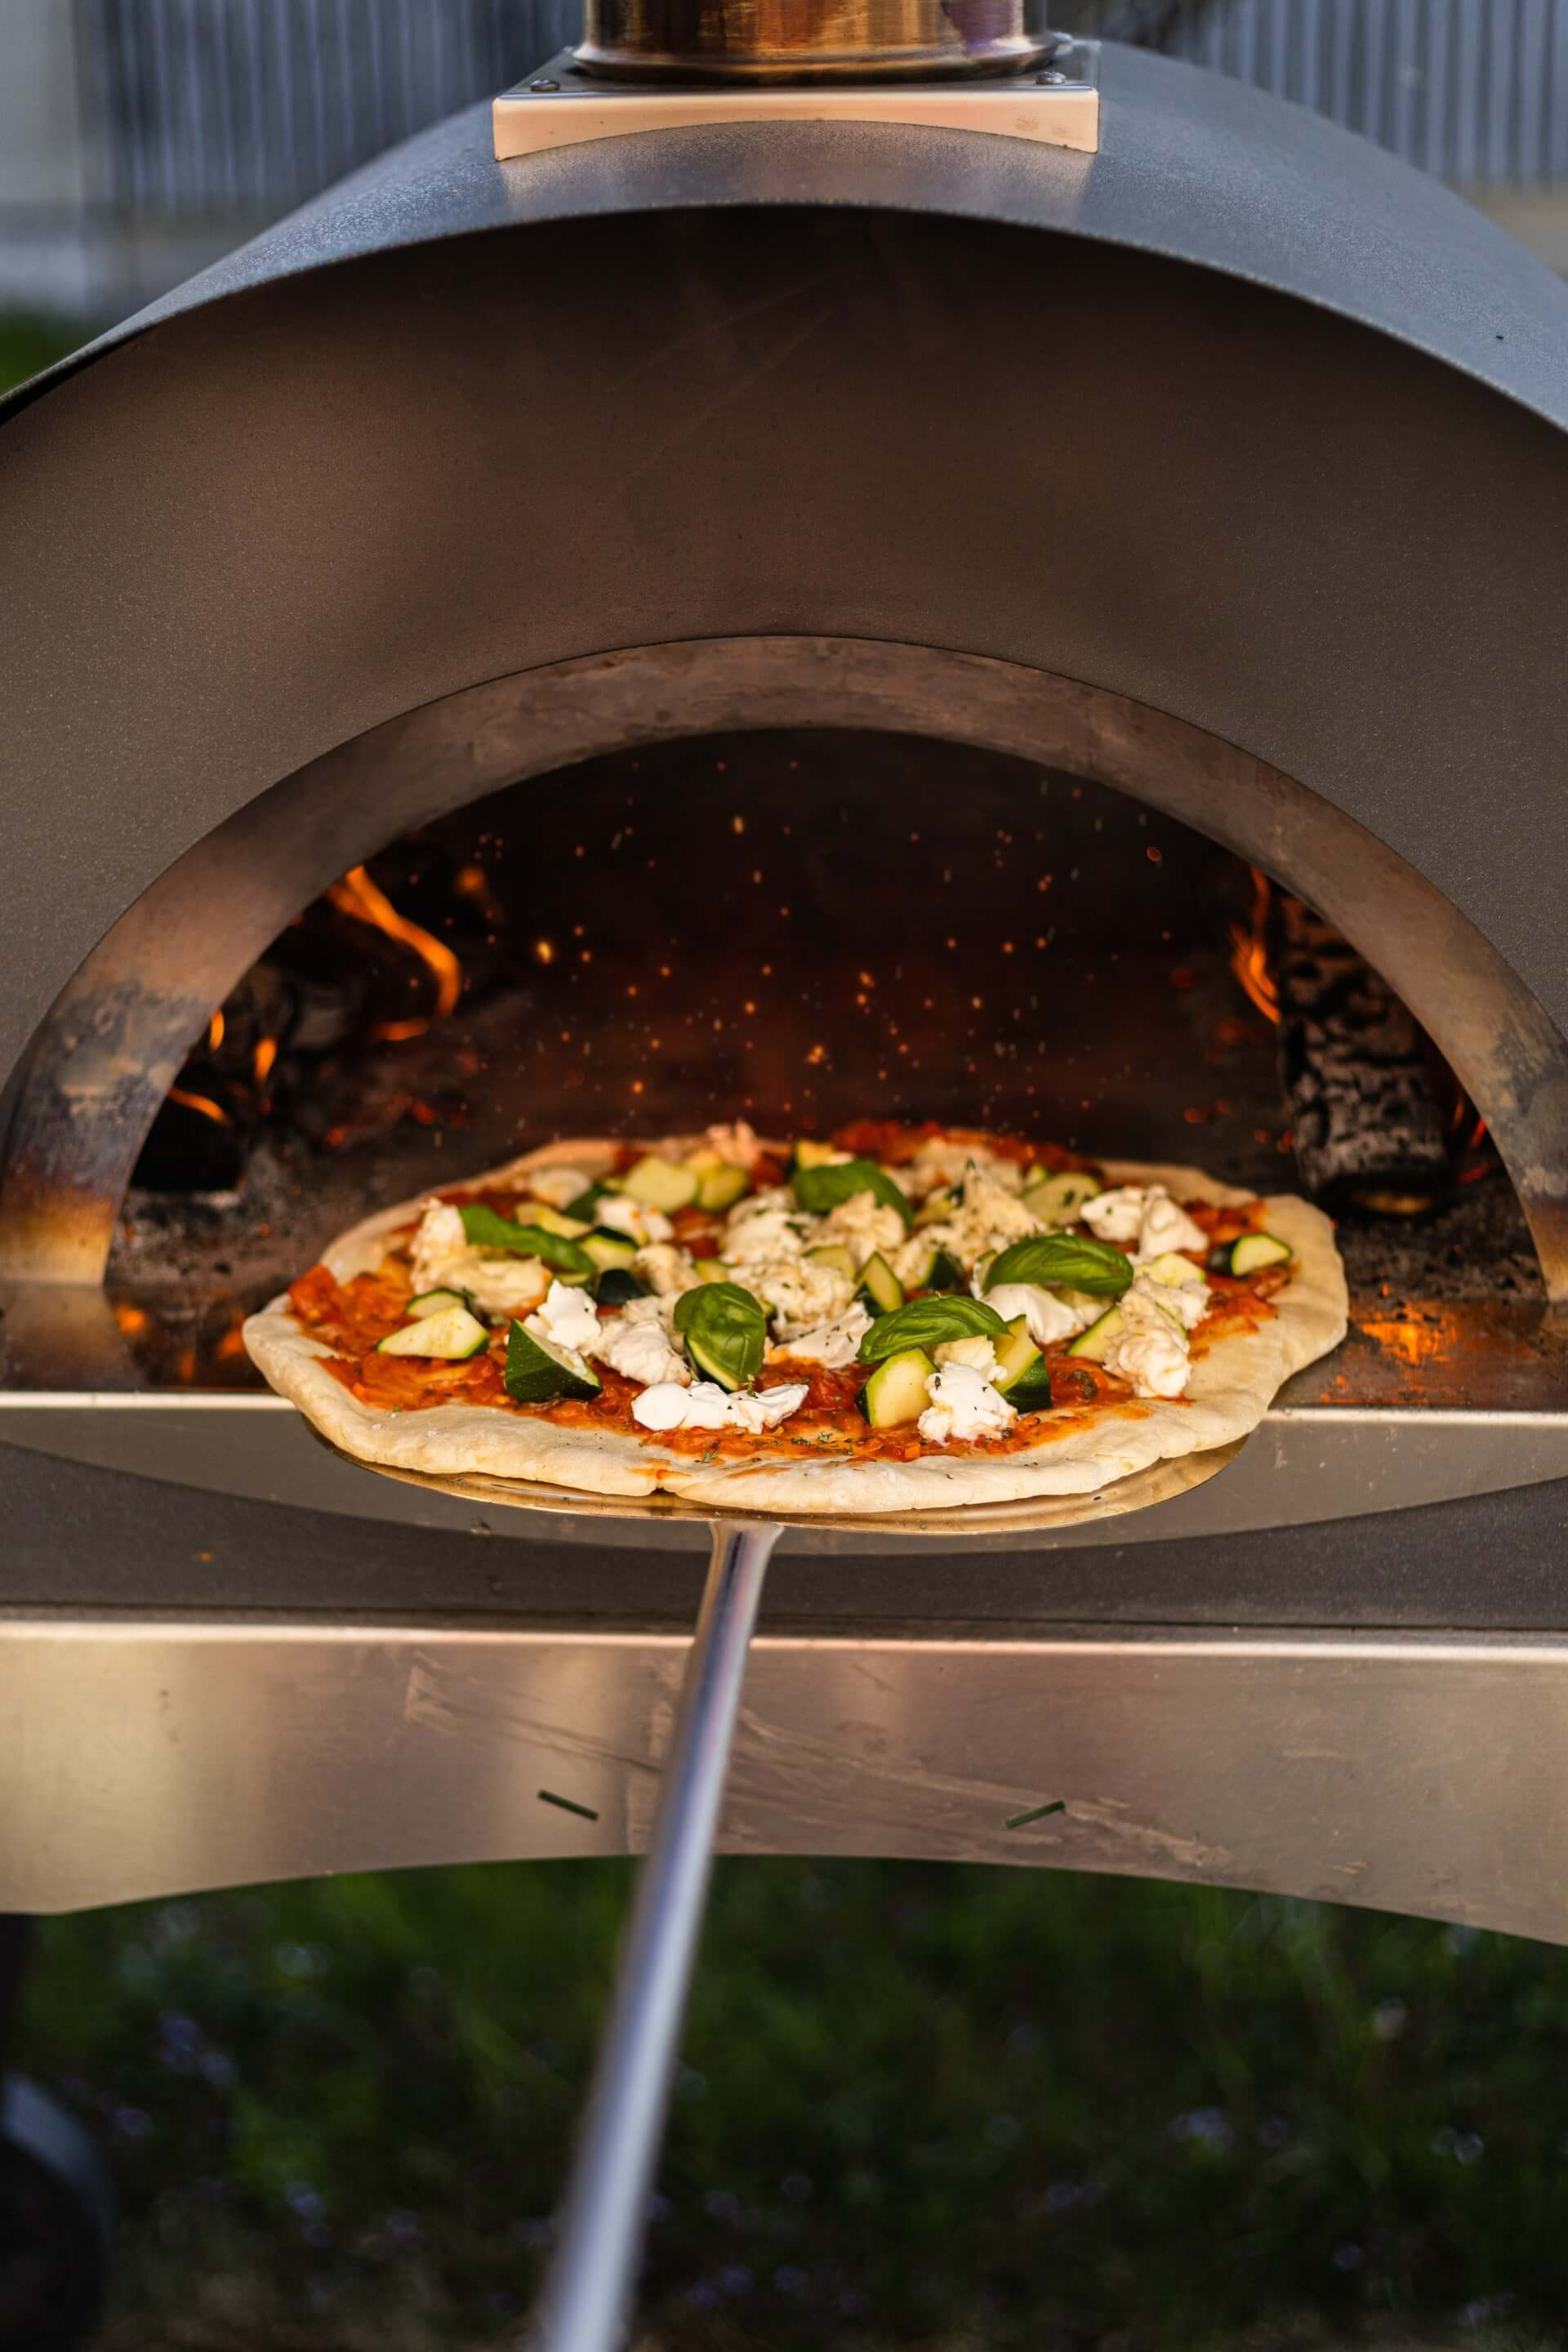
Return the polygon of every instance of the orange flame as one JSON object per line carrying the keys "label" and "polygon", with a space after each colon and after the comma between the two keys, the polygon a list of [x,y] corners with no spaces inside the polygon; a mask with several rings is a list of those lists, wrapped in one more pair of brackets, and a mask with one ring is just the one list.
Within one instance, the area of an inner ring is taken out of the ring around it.
{"label": "orange flame", "polygon": [[1271,887],[1266,876],[1255,867],[1249,867],[1254,891],[1252,915],[1248,927],[1234,924],[1228,928],[1232,943],[1231,969],[1251,1003],[1270,1023],[1278,1024],[1280,1020],[1278,988],[1268,966],[1267,945],[1268,917],[1271,901]]}
{"label": "orange flame", "polygon": [[221,1048],[226,1030],[226,1017],[220,1007],[212,1013],[208,1026],[208,1049],[215,1052]]}
{"label": "orange flame", "polygon": [[197,1113],[216,1124],[225,1125],[231,1123],[229,1114],[211,1097],[191,1092],[178,1087],[169,1088],[169,1099]]}
{"label": "orange flame", "polygon": [[[401,915],[360,865],[331,887],[327,897],[339,910],[408,947],[424,962],[436,982],[435,1017],[448,1015],[457,1004],[462,984],[462,970],[458,958],[448,947]],[[391,1024],[377,1034],[405,1036],[419,1033],[406,1024]]]}
{"label": "orange flame", "polygon": [[269,1034],[258,1040],[254,1049],[252,1067],[255,1079],[258,1085],[265,1082],[275,1063],[279,1049],[279,1040]]}

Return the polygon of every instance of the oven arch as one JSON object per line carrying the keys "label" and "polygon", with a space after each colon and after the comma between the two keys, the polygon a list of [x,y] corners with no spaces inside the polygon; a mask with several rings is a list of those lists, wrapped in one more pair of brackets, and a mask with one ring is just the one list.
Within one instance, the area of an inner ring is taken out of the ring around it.
{"label": "oven arch", "polygon": [[1483,934],[1405,860],[1333,804],[1242,748],[1146,704],[1045,670],[955,650],[868,639],[758,635],[628,647],[492,678],[399,715],[314,760],[242,808],[167,868],[79,966],[32,1039],[0,1173],[0,1277],[81,1286],[101,1282],[120,1203],[152,1120],[211,1012],[304,903],[404,832],[502,788],[620,748],[739,728],[837,726],[914,733],[1013,754],[1120,790],[1205,834],[1316,906],[1383,975],[1432,1036],[1488,1122],[1521,1199],[1553,1302],[1568,1297],[1568,1040]]}

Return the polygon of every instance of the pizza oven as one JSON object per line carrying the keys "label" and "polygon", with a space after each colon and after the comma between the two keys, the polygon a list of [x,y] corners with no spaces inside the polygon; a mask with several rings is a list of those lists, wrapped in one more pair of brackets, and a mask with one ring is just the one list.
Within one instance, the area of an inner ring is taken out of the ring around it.
{"label": "pizza oven", "polygon": [[741,1114],[773,1132],[900,1115],[1006,1129],[1323,1197],[1340,1215],[1353,1323],[1218,1477],[1137,1515],[913,1547],[891,1526],[788,1533],[752,1660],[721,1842],[733,1850],[915,1853],[1160,1874],[1363,1902],[1568,1939],[1545,1791],[1567,1761],[1568,969],[1562,944],[1568,293],[1453,195],[1300,110],[1145,52],[1056,42],[1015,8],[733,11],[650,5],[592,10],[588,49],[403,147],[16,396],[0,430],[6,730],[0,1011],[2,1906],[39,1911],[247,1879],[422,1860],[626,1851],[644,1844],[702,1562],[701,1528],[509,1513],[381,1478],[332,1454],[249,1371],[238,1321],[361,1214],[561,1134],[677,1129]]}

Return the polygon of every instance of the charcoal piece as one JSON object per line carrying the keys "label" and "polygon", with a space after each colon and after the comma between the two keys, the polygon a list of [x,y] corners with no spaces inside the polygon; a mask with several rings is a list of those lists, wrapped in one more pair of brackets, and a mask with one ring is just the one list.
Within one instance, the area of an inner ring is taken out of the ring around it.
{"label": "charcoal piece", "polygon": [[1298,900],[1281,896],[1275,911],[1281,1077],[1301,1181],[1310,1194],[1334,1206],[1410,1215],[1432,1207],[1448,1188],[1450,1156],[1426,1040],[1402,1003],[1343,938]]}

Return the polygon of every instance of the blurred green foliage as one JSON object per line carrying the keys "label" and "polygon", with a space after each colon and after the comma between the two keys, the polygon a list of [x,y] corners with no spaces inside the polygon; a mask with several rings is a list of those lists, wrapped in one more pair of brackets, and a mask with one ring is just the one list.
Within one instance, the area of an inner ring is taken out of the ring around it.
{"label": "blurred green foliage", "polygon": [[[1331,2326],[1427,2322],[1448,2341],[1508,2340],[1568,2313],[1568,1954],[1494,1936],[1289,1901],[1022,1870],[750,1860],[721,1863],[663,2165],[641,2306],[649,2340],[691,2352],[838,2343],[1185,2352],[1304,2312]],[[150,2324],[178,2309],[194,2330],[160,2343],[405,2347],[506,2341],[534,2285],[602,2015],[630,1878],[619,1863],[559,1863],[363,1877],[182,1901],[48,1923],[31,1985],[22,2062],[89,2117],[111,2151],[129,2217],[113,2344],[146,2346]]]}
{"label": "blurred green foliage", "polygon": [[90,331],[64,318],[33,314],[0,312],[0,395],[59,360],[81,343]]}

